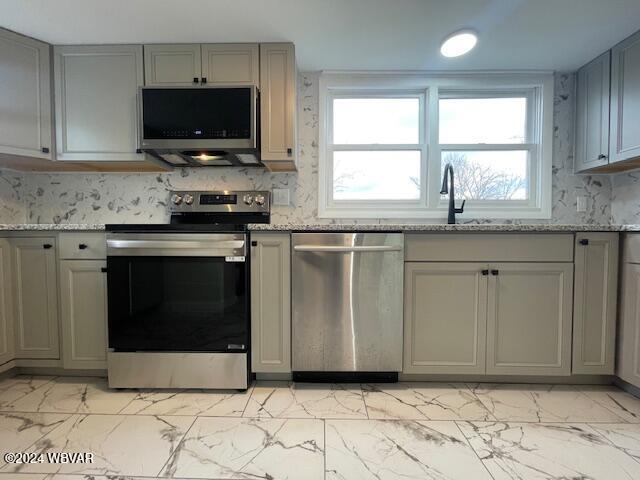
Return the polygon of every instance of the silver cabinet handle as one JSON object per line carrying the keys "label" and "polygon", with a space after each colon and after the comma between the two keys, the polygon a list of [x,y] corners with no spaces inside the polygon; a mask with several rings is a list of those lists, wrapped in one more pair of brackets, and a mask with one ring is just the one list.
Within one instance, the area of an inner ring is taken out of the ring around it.
{"label": "silver cabinet handle", "polygon": [[383,252],[402,251],[402,246],[390,246],[386,245],[380,246],[337,246],[315,245],[305,245],[303,246],[294,246],[294,251],[303,252],[327,252],[338,253]]}

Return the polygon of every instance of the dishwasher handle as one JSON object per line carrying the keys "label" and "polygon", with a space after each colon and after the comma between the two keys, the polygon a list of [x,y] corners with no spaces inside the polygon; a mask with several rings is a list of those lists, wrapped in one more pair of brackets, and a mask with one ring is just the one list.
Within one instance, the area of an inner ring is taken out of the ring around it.
{"label": "dishwasher handle", "polygon": [[294,251],[299,252],[337,253],[353,253],[374,252],[378,252],[382,253],[387,252],[402,251],[402,246],[385,245],[371,246],[340,246],[318,245],[298,245],[293,247]]}

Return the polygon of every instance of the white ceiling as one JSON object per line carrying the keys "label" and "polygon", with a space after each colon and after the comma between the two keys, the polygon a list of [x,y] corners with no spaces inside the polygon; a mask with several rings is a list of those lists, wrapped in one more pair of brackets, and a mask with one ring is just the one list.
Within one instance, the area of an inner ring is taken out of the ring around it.
{"label": "white ceiling", "polygon": [[[56,44],[292,41],[296,44],[299,69],[304,70],[343,69],[546,69],[564,71],[573,70],[640,28],[640,0],[54,0],[0,0],[0,26]],[[446,60],[438,54],[440,41],[453,31],[464,27],[477,29],[480,38],[478,47],[466,57]]]}

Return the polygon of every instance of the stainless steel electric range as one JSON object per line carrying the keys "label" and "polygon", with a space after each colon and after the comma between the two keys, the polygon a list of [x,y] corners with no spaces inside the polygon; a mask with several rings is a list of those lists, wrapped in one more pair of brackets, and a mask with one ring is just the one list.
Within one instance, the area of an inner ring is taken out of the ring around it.
{"label": "stainless steel electric range", "polygon": [[203,388],[246,389],[248,385],[249,327],[249,267],[247,223],[268,223],[270,219],[270,193],[265,191],[176,192],[170,196],[171,223],[161,225],[107,225],[108,345],[108,372],[110,388]]}

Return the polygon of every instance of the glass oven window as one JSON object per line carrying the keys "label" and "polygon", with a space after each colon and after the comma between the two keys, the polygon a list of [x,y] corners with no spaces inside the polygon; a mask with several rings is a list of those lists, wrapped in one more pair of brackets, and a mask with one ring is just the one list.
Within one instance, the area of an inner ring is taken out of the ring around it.
{"label": "glass oven window", "polygon": [[246,264],[242,262],[227,262],[222,257],[108,257],[109,347],[119,351],[197,351],[220,352],[246,351],[248,340],[248,305]]}

